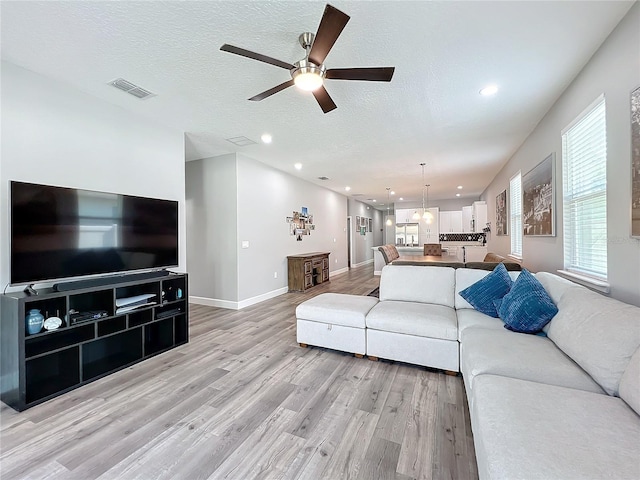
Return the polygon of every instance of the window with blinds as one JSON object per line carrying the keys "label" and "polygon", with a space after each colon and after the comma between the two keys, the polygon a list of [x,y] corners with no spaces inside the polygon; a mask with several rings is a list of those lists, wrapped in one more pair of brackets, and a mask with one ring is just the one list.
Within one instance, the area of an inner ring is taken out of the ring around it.
{"label": "window with blinds", "polygon": [[518,257],[522,257],[522,238],[523,234],[522,217],[522,203],[521,180],[521,173],[519,173],[510,179],[510,221],[511,243],[511,255]]}
{"label": "window with blinds", "polygon": [[604,95],[562,131],[563,187],[564,266],[567,271],[607,280],[607,226],[606,203],[606,115]]}

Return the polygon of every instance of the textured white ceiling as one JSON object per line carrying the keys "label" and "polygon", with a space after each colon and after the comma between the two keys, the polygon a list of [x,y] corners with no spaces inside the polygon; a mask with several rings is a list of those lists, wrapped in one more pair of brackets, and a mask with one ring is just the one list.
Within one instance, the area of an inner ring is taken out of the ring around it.
{"label": "textured white ceiling", "polygon": [[[235,151],[343,194],[345,185],[364,202],[373,197],[384,204],[388,185],[408,202],[421,200],[420,162],[427,162],[426,173],[432,200],[455,198],[456,185],[464,185],[463,196],[478,197],[628,10],[633,1],[341,1],[332,4],[352,17],[325,61],[327,68],[378,66],[396,66],[392,83],[327,80],[326,88],[339,108],[324,115],[311,95],[291,88],[257,103],[246,99],[291,78],[286,70],[218,50],[224,42],[293,63],[305,55],[296,38],[304,31],[315,32],[324,8],[323,2],[131,2],[91,1],[1,2],[2,59],[74,86],[135,113],[186,132],[186,161]],[[119,76],[155,93],[156,97],[141,101],[106,84]],[[500,85],[500,93],[493,98],[480,97],[478,90],[491,82]],[[243,135],[259,143],[239,148],[224,139]],[[273,137],[273,144],[263,146],[259,136],[268,131]],[[292,165],[298,161],[305,165],[299,173]]]}

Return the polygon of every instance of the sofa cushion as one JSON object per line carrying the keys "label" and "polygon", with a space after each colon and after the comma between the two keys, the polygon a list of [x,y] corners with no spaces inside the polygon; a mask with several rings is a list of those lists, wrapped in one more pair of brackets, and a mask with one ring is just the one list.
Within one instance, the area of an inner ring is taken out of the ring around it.
{"label": "sofa cushion", "polygon": [[324,293],[303,302],[296,307],[296,318],[336,325],[360,328],[365,328],[365,317],[372,307],[378,303],[378,299],[374,297],[332,293]]}
{"label": "sofa cushion", "polygon": [[621,398],[639,414],[640,414],[640,347],[632,357],[621,379],[619,390]]}
{"label": "sofa cushion", "polygon": [[391,300],[437,304],[453,307],[454,303],[454,290],[455,272],[454,268],[424,266],[386,265],[382,270],[380,282],[380,301]]}
{"label": "sofa cushion", "polygon": [[[540,282],[555,304],[557,306],[564,293],[569,289],[584,289],[586,288],[559,276],[548,272],[538,272],[533,275]],[[543,327],[543,331],[547,332],[553,322],[553,318],[552,321]]]}
{"label": "sofa cushion", "polygon": [[498,313],[494,304],[494,301],[502,298],[508,293],[513,283],[504,265],[499,262],[493,271],[468,287],[460,291],[459,295],[472,305],[476,310],[492,317],[498,318]]}
{"label": "sofa cushion", "polygon": [[425,303],[385,300],[378,303],[375,307],[371,309],[366,318],[366,328],[411,335],[457,341],[457,322],[455,310],[450,307]]}
{"label": "sofa cushion", "polygon": [[[480,269],[475,269],[466,268],[455,270],[455,308],[458,309],[466,308],[471,309],[474,307],[458,294],[460,291],[465,289],[489,274],[491,272]],[[520,272],[509,272],[509,275],[513,281],[519,276]]]}
{"label": "sofa cushion", "polygon": [[506,328],[513,331],[523,333],[537,333],[557,314],[558,309],[539,281],[528,271],[528,270],[524,268],[509,292],[501,300],[497,298],[496,306],[499,316],[505,323]]}
{"label": "sofa cushion", "polygon": [[609,395],[618,395],[620,380],[632,356],[640,346],[640,308],[604,296],[584,288],[568,288],[561,297],[558,304],[559,312],[551,323],[547,333],[551,340],[594,378]]}
{"label": "sofa cushion", "polygon": [[461,335],[461,368],[468,389],[472,389],[475,379],[478,375],[489,374],[499,375],[531,381],[577,389],[603,394],[603,390],[599,386],[588,374],[566,355],[548,338],[511,332],[503,328],[499,330],[474,327],[464,329]]}
{"label": "sofa cushion", "polygon": [[458,338],[461,342],[462,336],[462,332],[466,329],[472,327],[477,327],[501,331],[505,331],[503,322],[498,318],[491,317],[473,309],[460,309],[456,311],[458,323]]}
{"label": "sofa cushion", "polygon": [[640,475],[640,419],[622,400],[605,395],[493,375],[481,375],[476,378],[472,392],[471,417],[479,477],[483,479],[550,479],[565,480],[638,479]]}

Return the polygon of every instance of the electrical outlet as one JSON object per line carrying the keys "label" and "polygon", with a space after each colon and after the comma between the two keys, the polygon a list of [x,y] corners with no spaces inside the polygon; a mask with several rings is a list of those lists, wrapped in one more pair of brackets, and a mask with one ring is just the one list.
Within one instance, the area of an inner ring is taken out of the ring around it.
{"label": "electrical outlet", "polygon": [[274,272],[274,279],[277,279],[278,277],[278,273],[277,272],[278,271]]}

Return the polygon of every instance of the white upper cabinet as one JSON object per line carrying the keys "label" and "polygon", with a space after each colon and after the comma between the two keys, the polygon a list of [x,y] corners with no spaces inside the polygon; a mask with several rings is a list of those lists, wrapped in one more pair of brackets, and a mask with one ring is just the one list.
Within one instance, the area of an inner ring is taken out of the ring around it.
{"label": "white upper cabinet", "polygon": [[474,202],[473,207],[473,217],[475,229],[474,232],[478,233],[482,232],[485,227],[488,221],[487,206],[485,202]]}
{"label": "white upper cabinet", "polygon": [[462,225],[462,211],[442,211],[439,216],[440,222],[439,229],[441,233],[459,233],[463,232]]}
{"label": "white upper cabinet", "polygon": [[395,217],[396,224],[417,223],[420,221],[412,218],[414,213],[417,209],[395,209]]}
{"label": "white upper cabinet", "polygon": [[462,208],[462,229],[463,233],[469,233],[473,232],[473,206],[466,206]]}

